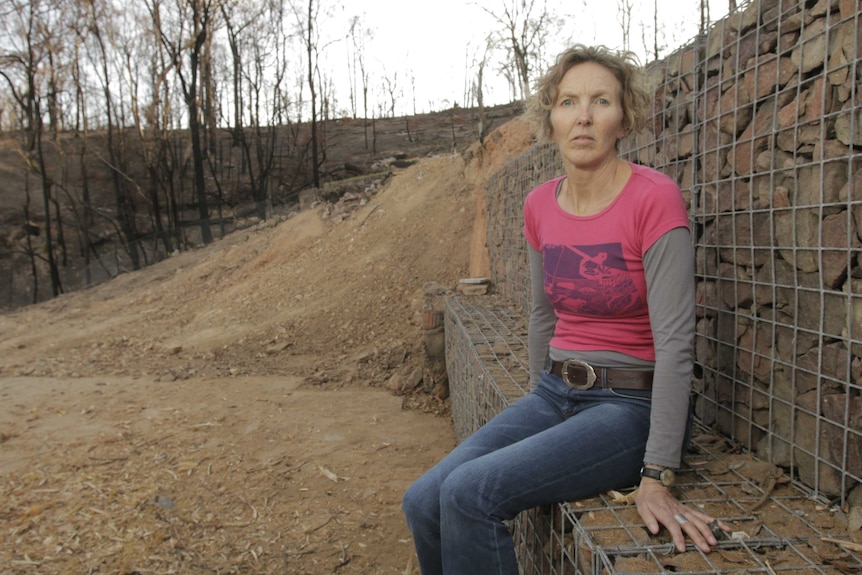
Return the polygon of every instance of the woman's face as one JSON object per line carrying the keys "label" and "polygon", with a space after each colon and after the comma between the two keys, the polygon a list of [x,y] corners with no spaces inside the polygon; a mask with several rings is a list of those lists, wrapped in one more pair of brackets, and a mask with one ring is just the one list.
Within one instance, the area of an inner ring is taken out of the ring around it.
{"label": "woman's face", "polygon": [[558,95],[550,113],[553,141],[558,145],[564,160],[579,168],[589,168],[598,166],[616,157],[616,142],[625,136],[624,116],[620,83],[609,69],[595,62],[586,62],[575,65],[566,72],[558,86]]}

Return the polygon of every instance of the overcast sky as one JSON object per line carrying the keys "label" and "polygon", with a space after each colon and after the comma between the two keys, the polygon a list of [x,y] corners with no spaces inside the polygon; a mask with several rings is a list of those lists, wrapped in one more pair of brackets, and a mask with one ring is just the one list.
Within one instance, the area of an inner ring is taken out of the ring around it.
{"label": "overcast sky", "polygon": [[[368,48],[367,62],[378,76],[397,77],[398,84],[404,92],[404,106],[415,103],[418,112],[447,108],[464,97],[465,87],[476,75],[468,71],[470,62],[484,45],[485,36],[499,27],[482,7],[500,13],[504,0],[434,0],[421,6],[401,0],[349,0],[344,3],[343,17],[358,16],[374,32]],[[603,44],[615,48],[622,48],[622,31],[618,16],[619,0],[548,0],[548,10],[566,22],[561,32],[555,36],[557,45],[545,47],[550,59],[570,43]],[[698,0],[655,0],[660,21],[659,40],[662,55],[666,55],[696,36],[700,18]],[[638,53],[644,63],[652,57],[654,1],[629,0],[633,7],[631,50]],[[511,90],[498,73],[489,68],[485,76],[486,105],[508,103],[512,98]],[[710,17],[713,22],[727,14],[727,0],[710,0]],[[346,48],[333,51],[332,58],[344,57]],[[345,108],[349,97],[341,89],[339,98]],[[413,110],[402,110],[398,113],[413,113]],[[644,45],[651,47],[646,55]]]}

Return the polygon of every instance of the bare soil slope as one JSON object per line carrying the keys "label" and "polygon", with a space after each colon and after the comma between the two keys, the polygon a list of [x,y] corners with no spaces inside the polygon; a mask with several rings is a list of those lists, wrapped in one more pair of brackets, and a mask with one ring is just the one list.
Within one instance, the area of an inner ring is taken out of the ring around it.
{"label": "bare soil slope", "polygon": [[0,574],[135,573],[410,573],[413,549],[400,510],[400,495],[410,482],[455,444],[446,403],[425,392],[427,384],[408,396],[392,394],[390,381],[423,367],[421,314],[426,283],[454,288],[459,278],[483,273],[481,191],[483,180],[530,144],[530,133],[517,119],[465,153],[424,159],[390,179],[387,186],[343,220],[328,217],[323,206],[236,233],[204,249],[184,253],[146,269],[124,275],[92,289],[0,316]]}

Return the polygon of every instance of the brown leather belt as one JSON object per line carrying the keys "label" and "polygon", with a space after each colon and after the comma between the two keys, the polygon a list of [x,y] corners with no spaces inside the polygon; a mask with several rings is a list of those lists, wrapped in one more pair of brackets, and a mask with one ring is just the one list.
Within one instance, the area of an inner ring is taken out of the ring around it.
{"label": "brown leather belt", "polygon": [[595,368],[585,361],[571,359],[564,362],[551,361],[550,373],[558,376],[571,388],[577,390],[586,390],[591,388],[596,384],[610,388],[636,390],[652,390],[654,370],[646,371],[627,370],[606,368]]}

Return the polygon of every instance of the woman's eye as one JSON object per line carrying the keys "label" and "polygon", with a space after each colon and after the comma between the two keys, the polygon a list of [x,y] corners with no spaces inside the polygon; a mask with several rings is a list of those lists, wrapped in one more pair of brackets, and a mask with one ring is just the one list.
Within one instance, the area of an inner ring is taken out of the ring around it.
{"label": "woman's eye", "polygon": [[599,104],[605,105],[609,104],[609,101],[605,98],[600,98],[597,100]]}

